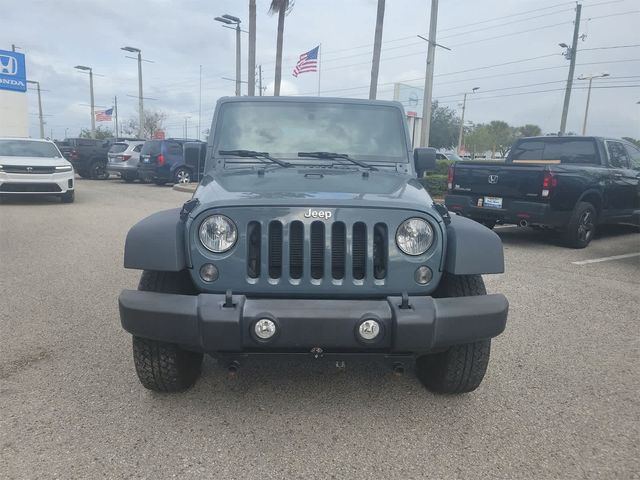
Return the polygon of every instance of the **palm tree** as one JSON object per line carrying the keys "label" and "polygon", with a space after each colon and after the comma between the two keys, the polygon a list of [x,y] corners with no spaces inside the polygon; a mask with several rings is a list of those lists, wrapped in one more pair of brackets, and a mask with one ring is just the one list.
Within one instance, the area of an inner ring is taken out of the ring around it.
{"label": "palm tree", "polygon": [[376,26],[374,40],[374,46],[372,64],[370,89],[369,98],[372,99],[376,99],[381,50],[381,46],[383,29],[383,25],[385,6],[385,0],[378,0]]}
{"label": "palm tree", "polygon": [[249,0],[249,43],[248,66],[248,96],[255,96],[255,79],[256,61],[255,57],[256,51],[256,0]]}
{"label": "palm tree", "polygon": [[269,11],[270,15],[278,14],[277,48],[276,55],[276,65],[274,85],[274,96],[279,96],[280,92],[282,61],[284,22],[285,16],[293,7],[294,0],[271,0]]}

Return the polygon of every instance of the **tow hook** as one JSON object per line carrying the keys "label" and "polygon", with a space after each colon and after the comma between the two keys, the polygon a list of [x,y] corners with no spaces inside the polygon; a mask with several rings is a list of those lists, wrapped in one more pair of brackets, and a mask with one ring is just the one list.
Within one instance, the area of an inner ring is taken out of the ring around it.
{"label": "tow hook", "polygon": [[234,376],[236,375],[240,367],[240,363],[236,360],[232,360],[234,361],[229,362],[228,366],[227,366],[229,374],[229,375]]}
{"label": "tow hook", "polygon": [[405,368],[404,363],[400,362],[394,362],[392,366],[393,371],[394,375],[398,376],[402,376],[405,372]]}

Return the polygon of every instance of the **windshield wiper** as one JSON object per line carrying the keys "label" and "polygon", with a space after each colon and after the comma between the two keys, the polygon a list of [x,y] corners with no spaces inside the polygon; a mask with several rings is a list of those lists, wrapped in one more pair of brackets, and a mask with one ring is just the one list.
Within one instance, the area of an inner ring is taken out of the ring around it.
{"label": "windshield wiper", "polygon": [[291,167],[292,165],[288,162],[287,162],[271,157],[268,152],[261,152],[250,150],[219,150],[218,154],[223,156],[227,155],[248,158],[256,158],[260,159],[264,158],[283,167]]}
{"label": "windshield wiper", "polygon": [[329,152],[318,151],[314,152],[298,152],[298,157],[305,157],[325,159],[343,159],[362,167],[367,168],[373,171],[377,171],[377,168],[364,162],[353,159],[346,154],[337,153]]}

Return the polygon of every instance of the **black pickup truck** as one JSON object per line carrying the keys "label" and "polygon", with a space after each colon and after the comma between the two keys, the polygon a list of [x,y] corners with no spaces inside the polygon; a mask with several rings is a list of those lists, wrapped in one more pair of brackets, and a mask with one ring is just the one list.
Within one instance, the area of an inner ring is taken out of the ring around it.
{"label": "black pickup truck", "polygon": [[448,192],[445,197],[446,206],[453,212],[473,219],[491,228],[497,223],[549,228],[561,231],[568,246],[575,248],[584,248],[590,243],[598,224],[632,223],[640,226],[640,148],[622,140],[594,137],[535,137],[519,139],[514,144],[504,163],[488,162],[458,162],[449,169]]}
{"label": "black pickup truck", "polygon": [[106,169],[109,149],[114,143],[124,140],[139,140],[134,138],[114,138],[102,139],[80,138],[65,138],[64,140],[56,143],[64,157],[73,165],[75,171],[83,178],[100,179],[105,179],[110,176]]}

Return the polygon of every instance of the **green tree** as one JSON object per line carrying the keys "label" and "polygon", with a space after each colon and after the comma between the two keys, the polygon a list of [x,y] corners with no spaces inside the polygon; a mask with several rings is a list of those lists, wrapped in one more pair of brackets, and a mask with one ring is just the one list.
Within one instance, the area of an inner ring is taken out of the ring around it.
{"label": "green tree", "polygon": [[277,14],[278,16],[277,38],[276,53],[276,63],[274,85],[274,96],[280,96],[281,76],[282,64],[283,42],[284,24],[285,16],[290,12],[294,5],[294,0],[271,0],[271,4],[269,10],[269,14],[273,15]]}
{"label": "green tree", "polygon": [[507,152],[513,143],[516,137],[516,132],[514,128],[509,126],[507,122],[495,120],[486,125],[488,132],[491,137],[493,144],[491,148],[492,153],[500,152],[501,156],[505,156]]}
{"label": "green tree", "polygon": [[482,153],[492,149],[494,145],[493,137],[491,135],[487,126],[483,124],[478,124],[473,127],[470,132],[465,135],[465,149],[473,154]]}
{"label": "green tree", "polygon": [[542,129],[538,125],[532,124],[527,124],[517,128],[516,134],[523,137],[527,137],[542,136]]}
{"label": "green tree", "polygon": [[[104,139],[113,138],[114,134],[112,130],[106,127],[98,126],[95,133],[95,138],[100,140]],[[80,133],[78,137],[85,138],[92,138],[91,129],[83,128]]]}
{"label": "green tree", "polygon": [[639,139],[635,139],[631,137],[623,137],[621,138],[639,147],[640,149],[640,141]]}
{"label": "green tree", "polygon": [[429,139],[429,146],[437,148],[451,149],[457,144],[460,121],[455,110],[446,106],[441,106],[434,100],[432,108],[432,115]]}

